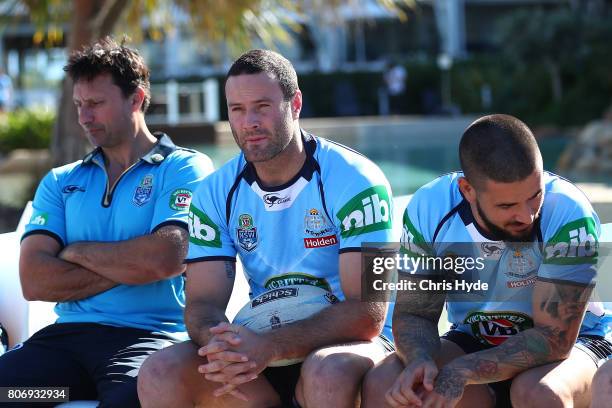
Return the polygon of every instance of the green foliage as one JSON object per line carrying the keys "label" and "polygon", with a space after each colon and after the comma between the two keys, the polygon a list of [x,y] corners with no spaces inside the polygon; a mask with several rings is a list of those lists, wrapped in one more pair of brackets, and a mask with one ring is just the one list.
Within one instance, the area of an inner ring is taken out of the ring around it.
{"label": "green foliage", "polygon": [[506,84],[499,83],[496,103],[499,108],[536,124],[579,125],[599,117],[612,101],[612,15],[588,13],[583,10],[572,10],[567,8],[553,10],[522,11],[510,14],[499,26],[500,42],[506,74]]}
{"label": "green foliage", "polygon": [[39,149],[48,148],[49,146],[55,115],[51,113],[38,110],[18,110],[18,111],[1,114],[0,119],[0,153],[5,154],[17,148],[28,148]]}

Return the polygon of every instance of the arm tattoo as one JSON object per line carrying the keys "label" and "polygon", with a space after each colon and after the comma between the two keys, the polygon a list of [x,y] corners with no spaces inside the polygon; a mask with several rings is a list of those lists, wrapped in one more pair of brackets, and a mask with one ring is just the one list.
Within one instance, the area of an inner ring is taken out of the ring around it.
{"label": "arm tattoo", "polygon": [[446,369],[446,367],[440,371],[435,381],[434,391],[439,394],[449,399],[458,399],[463,394],[465,383],[462,376],[457,372],[460,370]]}
{"label": "arm tattoo", "polygon": [[228,279],[233,280],[235,277],[235,273],[236,269],[235,262],[230,261],[226,261],[224,262],[225,266],[226,275]]}
{"label": "arm tattoo", "polygon": [[440,350],[440,342],[437,324],[444,304],[445,296],[411,292],[403,294],[396,304],[393,319],[393,330],[399,355],[405,363],[418,358],[432,359]]}
{"label": "arm tattoo", "polygon": [[[508,379],[525,370],[536,366],[556,361],[565,358],[575,341],[575,337],[585,309],[585,303],[590,295],[590,289],[574,285],[558,284],[544,289],[540,295],[543,300],[538,300],[534,308],[534,312],[538,317],[535,327],[524,331],[509,338],[499,346],[460,357],[454,360],[442,369],[449,375],[452,374],[457,377],[462,377],[469,383],[488,383]],[[442,384],[440,394],[444,391]]]}

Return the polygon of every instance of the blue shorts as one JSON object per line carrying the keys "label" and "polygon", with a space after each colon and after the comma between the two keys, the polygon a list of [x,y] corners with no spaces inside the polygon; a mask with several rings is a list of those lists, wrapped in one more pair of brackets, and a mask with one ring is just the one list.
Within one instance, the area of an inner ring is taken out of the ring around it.
{"label": "blue shorts", "polygon": [[[177,342],[171,335],[132,328],[110,326],[92,323],[63,323],[49,325],[36,333],[24,343],[17,345],[0,357],[0,386],[25,387],[69,387],[69,400],[100,400],[100,407],[140,407],[137,392],[137,375],[141,365],[147,356],[158,350]],[[55,406],[56,402],[52,404],[37,403],[35,407]],[[14,407],[24,408],[24,404],[18,403]]]}
{"label": "blue shorts", "polygon": [[[295,389],[299,379],[302,363],[292,365],[277,367],[269,367],[264,370],[263,373],[267,380],[278,394],[281,400],[281,406],[284,408],[289,408],[300,407],[295,399]],[[387,354],[395,351],[395,345],[385,336],[381,334],[371,341],[378,344],[384,349]]]}
{"label": "blue shorts", "polygon": [[[612,344],[601,336],[594,336],[584,335],[579,336],[574,347],[579,349],[587,354],[593,361],[598,368],[601,365],[612,356]],[[492,348],[492,346],[488,347],[479,342],[476,338],[468,334],[458,330],[450,330],[441,337],[456,344],[467,354],[470,354],[485,349]],[[489,383],[488,386],[494,391],[496,398],[496,408],[511,408],[510,397],[510,388],[512,383],[512,379],[508,379],[500,382]]]}

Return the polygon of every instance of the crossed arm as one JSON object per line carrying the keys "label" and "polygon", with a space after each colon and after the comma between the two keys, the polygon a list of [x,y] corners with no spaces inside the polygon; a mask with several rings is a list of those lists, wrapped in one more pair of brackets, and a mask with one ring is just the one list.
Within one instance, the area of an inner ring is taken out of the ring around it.
{"label": "crossed arm", "polygon": [[161,228],[153,233],[128,240],[116,242],[77,242],[69,245],[62,249],[59,243],[49,236],[36,234],[28,236],[22,241],[19,266],[21,283],[24,297],[28,300],[37,300],[59,302],[78,300],[93,296],[120,284],[136,285],[150,283],[180,274],[185,269],[182,263],[187,251],[188,236],[186,231],[178,226],[170,225]]}

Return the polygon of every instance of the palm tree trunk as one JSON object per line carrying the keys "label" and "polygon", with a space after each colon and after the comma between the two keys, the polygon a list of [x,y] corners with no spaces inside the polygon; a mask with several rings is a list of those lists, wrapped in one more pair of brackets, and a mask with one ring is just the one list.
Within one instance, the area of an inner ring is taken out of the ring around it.
{"label": "palm tree trunk", "polygon": [[[69,53],[93,42],[111,33],[127,2],[120,0],[73,0],[73,18],[69,35],[67,49]],[[80,159],[90,147],[78,122],[76,110],[72,100],[72,80],[67,76],[63,81],[59,101],[58,112],[51,144],[52,166],[57,166]]]}

